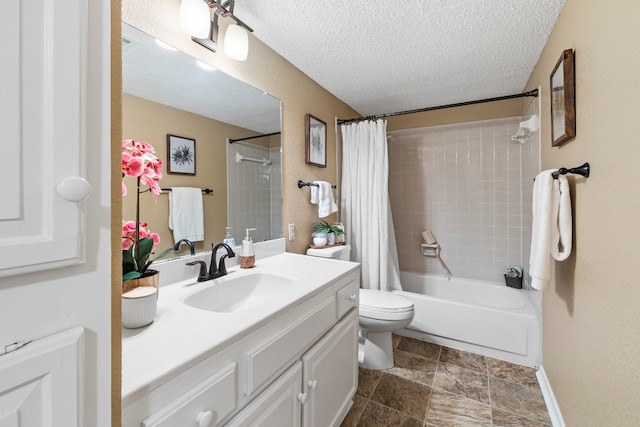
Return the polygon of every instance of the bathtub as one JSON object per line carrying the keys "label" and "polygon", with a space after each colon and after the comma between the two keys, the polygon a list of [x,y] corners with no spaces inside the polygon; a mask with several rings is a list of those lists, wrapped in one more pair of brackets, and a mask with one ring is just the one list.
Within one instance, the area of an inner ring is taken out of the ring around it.
{"label": "bathtub", "polygon": [[397,334],[427,341],[527,366],[536,367],[540,365],[540,320],[531,298],[533,292],[510,288],[506,285],[454,277],[448,282],[445,277],[407,272],[401,272],[401,280],[403,291],[393,291],[408,298],[414,303],[415,317],[409,326],[396,332]]}

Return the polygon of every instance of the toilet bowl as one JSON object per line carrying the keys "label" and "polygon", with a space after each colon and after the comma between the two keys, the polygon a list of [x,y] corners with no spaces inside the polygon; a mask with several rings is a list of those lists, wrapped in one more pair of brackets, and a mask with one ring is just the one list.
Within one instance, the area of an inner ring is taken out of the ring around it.
{"label": "toilet bowl", "polygon": [[359,314],[360,337],[359,350],[359,363],[361,367],[372,370],[387,369],[394,366],[393,356],[392,335],[393,331],[404,328],[410,324],[414,316],[414,307],[412,301],[403,296],[382,290],[360,289]]}
{"label": "toilet bowl", "polygon": [[[393,367],[393,357],[392,332],[405,327],[411,323],[414,315],[414,309],[412,301],[400,295],[385,291],[368,289],[360,289],[359,294],[359,363],[360,367],[373,370],[386,369]],[[350,245],[344,245],[320,249],[308,249],[307,255],[342,260],[350,260]]]}

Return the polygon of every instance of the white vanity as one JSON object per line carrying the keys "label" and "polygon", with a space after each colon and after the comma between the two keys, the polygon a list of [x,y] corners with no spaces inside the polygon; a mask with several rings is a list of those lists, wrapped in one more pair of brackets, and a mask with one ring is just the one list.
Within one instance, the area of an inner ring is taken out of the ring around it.
{"label": "white vanity", "polygon": [[[154,323],[141,329],[123,330],[123,427],[230,426],[316,426],[323,427],[339,425],[350,407],[357,385],[357,356],[359,264],[285,253],[262,259],[257,257],[256,268],[244,270],[232,266],[227,276],[211,281],[193,284],[197,271],[191,270],[192,278],[160,288],[157,314]],[[260,294],[259,288],[270,289]]]}

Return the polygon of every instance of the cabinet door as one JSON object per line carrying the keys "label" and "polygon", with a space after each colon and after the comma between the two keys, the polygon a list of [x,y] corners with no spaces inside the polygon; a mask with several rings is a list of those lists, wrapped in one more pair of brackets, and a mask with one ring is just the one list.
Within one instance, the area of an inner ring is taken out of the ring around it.
{"label": "cabinet door", "polygon": [[303,392],[307,394],[307,399],[303,406],[303,427],[327,427],[339,425],[351,405],[351,400],[357,388],[358,371],[357,352],[358,314],[357,310],[353,310],[303,356]]}
{"label": "cabinet door", "polygon": [[246,427],[250,426],[261,427],[300,427],[300,412],[301,402],[305,397],[301,392],[301,362],[297,362],[281,376],[243,410],[228,423],[225,427]]}
{"label": "cabinet door", "polygon": [[3,157],[0,161],[0,181],[2,185],[2,202],[0,206],[0,277],[70,265],[83,261],[83,203],[77,203],[89,194],[90,187],[84,178],[83,161],[86,127],[87,21],[88,0],[13,0],[0,2],[0,37],[3,41],[3,59],[0,63],[0,78],[3,82],[0,100],[0,123]]}

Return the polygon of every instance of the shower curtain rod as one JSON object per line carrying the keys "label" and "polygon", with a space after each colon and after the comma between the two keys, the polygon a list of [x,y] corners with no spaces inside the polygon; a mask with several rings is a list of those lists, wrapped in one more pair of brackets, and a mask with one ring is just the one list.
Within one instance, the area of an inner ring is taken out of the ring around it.
{"label": "shower curtain rod", "polygon": [[424,112],[443,109],[477,104],[511,99],[525,97],[538,97],[538,89],[535,89],[528,92],[497,97],[463,102],[438,106],[429,107],[404,111],[355,118],[347,119],[338,119],[337,121],[338,125],[367,120],[375,120],[381,118]]}
{"label": "shower curtain rod", "polygon": [[281,134],[281,132],[275,132],[271,133],[260,135],[253,136],[235,139],[229,138],[227,138],[227,142],[230,144],[236,142],[254,139],[272,136]]}

